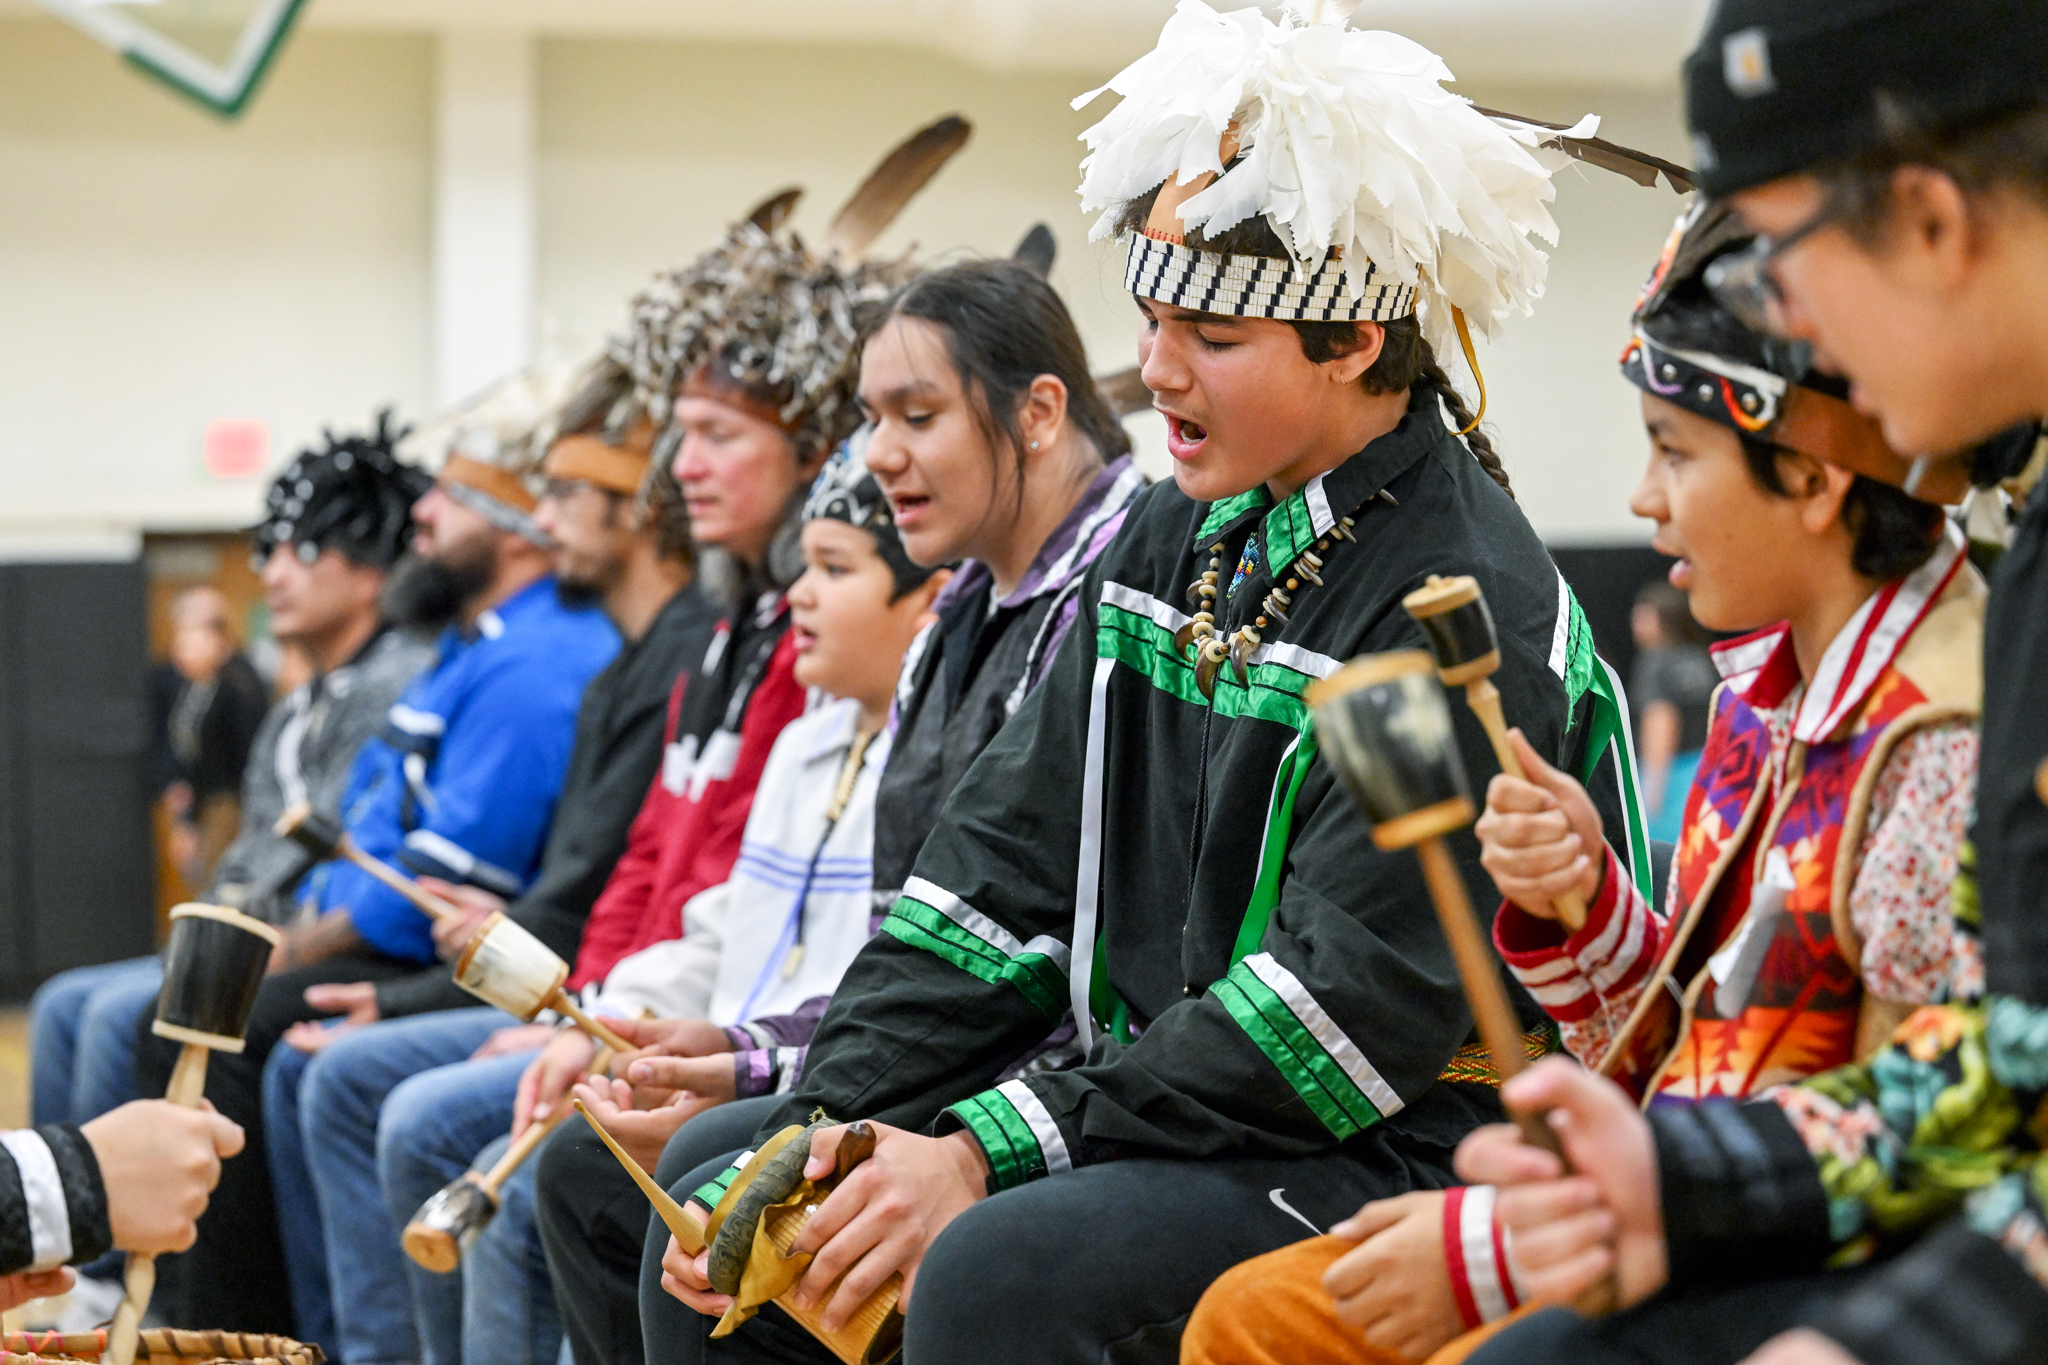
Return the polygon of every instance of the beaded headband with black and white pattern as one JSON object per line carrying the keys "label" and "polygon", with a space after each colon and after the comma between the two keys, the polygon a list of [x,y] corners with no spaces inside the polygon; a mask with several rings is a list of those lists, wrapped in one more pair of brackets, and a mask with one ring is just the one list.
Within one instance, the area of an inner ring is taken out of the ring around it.
{"label": "beaded headband with black and white pattern", "polygon": [[1416,312],[1416,289],[1383,279],[1375,263],[1365,263],[1363,289],[1355,297],[1347,281],[1345,265],[1335,250],[1306,272],[1289,259],[1206,251],[1142,233],[1131,233],[1124,285],[1134,295],[1203,313],[1293,321],[1390,321]]}

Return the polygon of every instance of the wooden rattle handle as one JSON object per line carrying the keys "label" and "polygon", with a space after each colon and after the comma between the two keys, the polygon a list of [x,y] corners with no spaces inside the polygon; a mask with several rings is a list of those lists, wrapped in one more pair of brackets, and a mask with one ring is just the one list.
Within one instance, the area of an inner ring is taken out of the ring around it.
{"label": "wooden rattle handle", "polygon": [[548,1002],[548,1007],[569,1018],[588,1035],[617,1053],[633,1052],[634,1047],[601,1021],[594,1018],[578,1006],[565,990],[558,987]]}
{"label": "wooden rattle handle", "polygon": [[[130,1254],[124,1275],[124,1296],[109,1328],[107,1355],[108,1365],[133,1365],[139,1344],[140,1322],[153,1295],[156,1278],[153,1254]],[[203,1044],[183,1044],[164,1097],[168,1102],[182,1107],[197,1108],[203,1095],[210,1052]]]}
{"label": "wooden rattle handle", "polygon": [[[1466,693],[1469,706],[1482,722],[1502,771],[1519,780],[1526,780],[1526,773],[1510,742],[1498,691],[1490,679],[1482,678],[1466,684]],[[1552,901],[1559,919],[1571,933],[1582,929],[1586,921],[1587,911],[1582,897],[1575,891],[1568,891]]]}
{"label": "wooden rattle handle", "polygon": [[[481,1187],[495,1198],[501,1186],[571,1111],[567,1108],[558,1108],[545,1119],[530,1123],[493,1166],[478,1179]],[[608,1045],[601,1047],[585,1075],[602,1075],[607,1071],[615,1050]]]}
{"label": "wooden rattle handle", "polygon": [[[1456,965],[1481,1038],[1503,1083],[1527,1069],[1520,1025],[1513,1011],[1493,957],[1482,938],[1461,877],[1442,839],[1429,837],[1416,846],[1430,893]],[[1516,1117],[1526,1142],[1563,1156],[1556,1135],[1540,1114]]]}
{"label": "wooden rattle handle", "polygon": [[428,891],[386,863],[364,852],[345,836],[337,846],[338,853],[390,889],[398,893],[416,908],[435,920],[460,918],[463,912],[449,901]]}

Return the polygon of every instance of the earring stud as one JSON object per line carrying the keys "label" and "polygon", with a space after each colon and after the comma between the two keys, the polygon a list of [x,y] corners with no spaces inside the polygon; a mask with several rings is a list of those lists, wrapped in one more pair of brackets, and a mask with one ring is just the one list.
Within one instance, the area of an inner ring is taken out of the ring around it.
{"label": "earring stud", "polygon": [[1030,449],[1035,451],[1040,449],[1040,442],[1036,440],[1030,441]]}

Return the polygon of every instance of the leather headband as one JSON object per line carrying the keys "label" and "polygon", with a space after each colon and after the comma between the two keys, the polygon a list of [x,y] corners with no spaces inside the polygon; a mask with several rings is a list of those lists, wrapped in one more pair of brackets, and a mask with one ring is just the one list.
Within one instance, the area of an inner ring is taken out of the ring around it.
{"label": "leather headband", "polygon": [[1787,389],[1771,439],[1780,445],[1902,489],[1918,500],[1943,505],[1959,502],[1970,486],[1968,459],[1918,461],[1894,452],[1884,441],[1878,422],[1856,411],[1847,401],[1795,384]]}
{"label": "leather headband", "polygon": [[543,472],[548,478],[587,482],[616,493],[631,496],[639,492],[650,464],[652,430],[644,425],[635,430],[624,446],[613,446],[594,433],[580,433],[560,438],[550,449],[543,463]]}
{"label": "leather headband", "polygon": [[475,490],[522,513],[531,513],[537,504],[537,499],[520,478],[507,470],[460,454],[449,454],[438,476],[441,481],[462,485]]}

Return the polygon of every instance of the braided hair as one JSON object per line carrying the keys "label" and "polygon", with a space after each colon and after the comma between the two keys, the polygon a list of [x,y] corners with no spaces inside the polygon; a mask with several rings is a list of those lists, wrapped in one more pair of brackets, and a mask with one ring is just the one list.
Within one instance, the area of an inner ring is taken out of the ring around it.
{"label": "braided hair", "polygon": [[[1474,424],[1474,415],[1451,381],[1422,332],[1419,320],[1413,315],[1381,323],[1386,336],[1381,353],[1359,381],[1366,393],[1375,395],[1432,390],[1458,430],[1467,430],[1462,438],[1489,477],[1512,498],[1514,493],[1500,457],[1486,429]],[[1289,254],[1263,215],[1255,215],[1220,233],[1189,232],[1187,245],[1201,250],[1282,259]],[[1305,356],[1313,363],[1325,364],[1349,352],[1357,343],[1357,323],[1349,321],[1289,321],[1300,337]],[[1142,231],[1150,216],[1159,187],[1125,205],[1118,219],[1119,232]]]}

